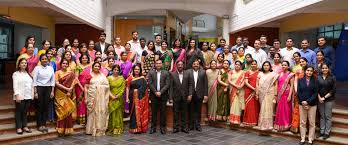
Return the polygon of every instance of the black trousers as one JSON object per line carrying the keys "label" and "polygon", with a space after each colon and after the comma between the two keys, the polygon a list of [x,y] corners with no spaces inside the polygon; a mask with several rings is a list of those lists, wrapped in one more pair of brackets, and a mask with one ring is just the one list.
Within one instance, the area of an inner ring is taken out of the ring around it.
{"label": "black trousers", "polygon": [[166,126],[166,109],[167,99],[161,98],[166,96],[163,96],[159,97],[153,96],[151,99],[151,111],[152,115],[151,120],[151,128],[156,128],[157,124],[157,116],[158,110],[160,113],[160,128],[165,128]]}
{"label": "black trousers", "polygon": [[185,100],[180,100],[178,101],[174,101],[173,104],[173,114],[174,112],[173,119],[173,128],[175,129],[179,129],[181,126],[181,129],[186,129],[187,123],[187,101]]}
{"label": "black trousers", "polygon": [[202,105],[203,97],[199,97],[195,91],[192,96],[192,99],[188,106],[189,106],[190,114],[189,112],[189,117],[190,123],[189,121],[189,126],[191,129],[194,128],[201,127],[200,123],[201,121],[201,109]]}
{"label": "black trousers", "polygon": [[37,125],[38,127],[42,126],[46,126],[46,123],[48,115],[48,103],[49,101],[52,88],[51,86],[37,86],[38,99],[37,102]]}
{"label": "black trousers", "polygon": [[27,127],[27,110],[29,106],[30,102],[30,100],[21,100],[19,103],[15,102],[15,118],[16,126],[17,130],[18,128],[22,128]]}

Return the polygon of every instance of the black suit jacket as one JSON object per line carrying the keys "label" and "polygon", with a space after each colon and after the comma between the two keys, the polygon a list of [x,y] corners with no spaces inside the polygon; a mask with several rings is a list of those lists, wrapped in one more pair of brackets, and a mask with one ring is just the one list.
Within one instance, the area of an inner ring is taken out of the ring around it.
{"label": "black suit jacket", "polygon": [[192,94],[192,90],[190,89],[191,87],[189,83],[189,79],[188,72],[186,71],[183,72],[183,77],[182,84],[180,81],[179,74],[176,70],[176,72],[170,72],[171,76],[171,80],[170,95],[169,97],[175,101],[187,100],[187,96],[189,96],[189,94]]}
{"label": "black suit jacket", "polygon": [[[101,51],[101,47],[100,42],[96,42],[98,43],[95,43],[95,50],[97,51]],[[105,47],[104,52],[101,52],[105,54],[106,53],[108,48],[110,45],[110,44],[105,42]]]}
{"label": "black suit jacket", "polygon": [[[199,69],[198,72],[197,84],[196,89],[196,94],[198,98],[198,99],[202,99],[204,95],[205,96],[208,96],[208,85],[207,76],[205,70],[201,69]],[[189,81],[190,89],[192,93],[195,91],[195,83],[194,78],[193,69],[190,69],[186,71],[188,71],[189,79]],[[188,95],[192,95],[194,94],[190,94]]]}
{"label": "black suit jacket", "polygon": [[317,100],[318,92],[318,82],[313,76],[311,79],[309,83],[309,86],[307,86],[307,82],[305,77],[298,80],[297,93],[299,104],[300,105],[302,105],[302,101],[307,101],[308,105],[312,106],[317,105],[317,104],[318,98]]}
{"label": "black suit jacket", "polygon": [[[161,98],[162,96],[161,100],[165,99],[166,100],[168,99],[170,83],[170,75],[168,71],[161,70],[160,82],[160,86]],[[154,70],[150,70],[148,74],[148,80],[150,91],[150,97],[156,97],[155,93],[157,92],[157,72]]]}

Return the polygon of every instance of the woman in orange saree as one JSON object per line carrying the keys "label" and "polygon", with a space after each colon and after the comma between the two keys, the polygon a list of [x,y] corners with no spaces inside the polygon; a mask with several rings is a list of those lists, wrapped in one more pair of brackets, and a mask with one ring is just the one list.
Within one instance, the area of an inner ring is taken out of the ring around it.
{"label": "woman in orange saree", "polygon": [[243,111],[245,107],[244,96],[244,72],[242,69],[242,62],[241,62],[238,60],[236,60],[234,66],[235,64],[235,70],[230,71],[229,78],[228,83],[229,81],[229,85],[231,85],[230,98],[230,104],[231,104],[229,120],[231,124],[240,124],[241,122],[241,115],[242,109]]}
{"label": "woman in orange saree", "polygon": [[294,133],[298,133],[299,132],[300,118],[299,110],[298,97],[296,96],[297,92],[297,85],[298,80],[304,77],[304,73],[303,69],[306,65],[307,67],[307,59],[305,58],[301,58],[301,57],[300,53],[296,52],[293,55],[296,65],[292,68],[292,72],[295,73],[294,86],[294,95],[296,95],[292,98],[294,98],[292,102],[293,110],[292,115],[292,119],[290,131]]}
{"label": "woman in orange saree", "polygon": [[73,71],[68,71],[69,61],[65,59],[62,59],[61,64],[62,69],[60,70],[55,73],[56,84],[55,95],[55,106],[57,117],[57,128],[56,128],[59,135],[60,136],[62,136],[70,134],[73,132],[73,121],[72,114],[75,110],[76,108],[75,104],[72,99],[73,89],[75,85],[78,81]]}

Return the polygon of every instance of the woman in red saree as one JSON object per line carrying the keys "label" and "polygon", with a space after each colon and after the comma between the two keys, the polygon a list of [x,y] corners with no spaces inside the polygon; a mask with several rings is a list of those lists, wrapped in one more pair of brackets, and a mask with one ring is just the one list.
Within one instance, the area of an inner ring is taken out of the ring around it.
{"label": "woman in red saree", "polygon": [[129,103],[130,109],[129,133],[144,133],[146,132],[148,128],[149,114],[149,98],[147,89],[147,85],[145,77],[141,75],[142,73],[141,66],[139,65],[134,65],[132,69],[132,75],[129,76],[127,80],[126,95],[126,102]]}
{"label": "woman in red saree", "polygon": [[238,60],[236,60],[234,66],[235,64],[235,70],[230,71],[229,77],[228,80],[229,85],[231,85],[230,98],[230,104],[231,104],[229,120],[231,124],[240,124],[241,122],[241,114],[245,107],[244,96],[244,72],[242,69],[242,62],[241,62]]}
{"label": "woman in red saree", "polygon": [[280,74],[278,80],[278,90],[277,105],[274,124],[274,128],[279,131],[285,131],[289,129],[291,125],[292,109],[291,98],[292,100],[293,84],[294,80],[293,78],[294,74],[289,71],[289,69],[290,63],[287,61],[283,61],[282,64],[283,70]]}
{"label": "woman in red saree", "polygon": [[75,85],[78,81],[73,71],[68,71],[69,61],[65,59],[63,59],[60,64],[62,68],[62,69],[56,72],[55,75],[56,82],[55,97],[55,106],[57,117],[57,128],[56,128],[59,135],[60,136],[62,136],[70,134],[73,132],[73,122],[72,113],[75,111],[76,107],[74,102],[72,101],[75,100],[71,98],[73,93],[73,89]]}
{"label": "woman in red saree", "polygon": [[251,70],[246,71],[245,76],[245,89],[244,87],[245,108],[243,118],[243,124],[247,126],[255,126],[257,125],[260,107],[259,101],[257,100],[256,99],[255,93],[256,89],[256,85],[257,77],[259,73],[257,62],[256,60],[253,60],[251,64]]}

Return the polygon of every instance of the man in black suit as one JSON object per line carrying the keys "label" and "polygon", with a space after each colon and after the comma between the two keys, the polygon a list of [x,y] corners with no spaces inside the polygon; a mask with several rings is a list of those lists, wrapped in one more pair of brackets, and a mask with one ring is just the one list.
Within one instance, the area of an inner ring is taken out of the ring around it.
{"label": "man in black suit", "polygon": [[174,101],[173,104],[173,108],[174,118],[173,123],[174,121],[173,128],[173,133],[175,133],[179,132],[179,127],[180,122],[179,117],[181,118],[181,131],[185,133],[188,133],[187,124],[187,99],[190,93],[192,95],[192,91],[188,88],[190,88],[188,82],[189,80],[187,72],[184,71],[184,65],[183,61],[179,61],[176,63],[177,71],[175,72],[171,72],[171,77],[170,98],[170,102]]}
{"label": "man in black suit", "polygon": [[156,132],[156,128],[157,116],[158,108],[159,106],[160,116],[160,128],[161,134],[165,134],[166,132],[165,127],[166,129],[166,106],[169,94],[170,80],[170,75],[168,71],[161,70],[162,66],[162,60],[157,60],[155,64],[155,66],[156,70],[153,70],[149,71],[148,75],[148,79],[150,91],[151,107],[152,116],[151,123],[151,127],[150,134],[152,134]]}
{"label": "man in black suit", "polygon": [[202,101],[206,102],[208,98],[208,84],[206,72],[201,68],[200,67],[200,63],[199,59],[195,59],[192,65],[192,69],[187,70],[187,72],[189,76],[189,85],[192,92],[192,95],[188,96],[189,106],[190,112],[189,117],[190,123],[189,121],[190,130],[193,130],[202,131],[200,123],[201,121],[201,111]]}
{"label": "man in black suit", "polygon": [[99,37],[99,42],[95,43],[95,50],[98,51],[102,52],[102,54],[106,55],[107,50],[110,45],[110,44],[105,42],[106,37],[106,33],[102,32],[101,33]]}

